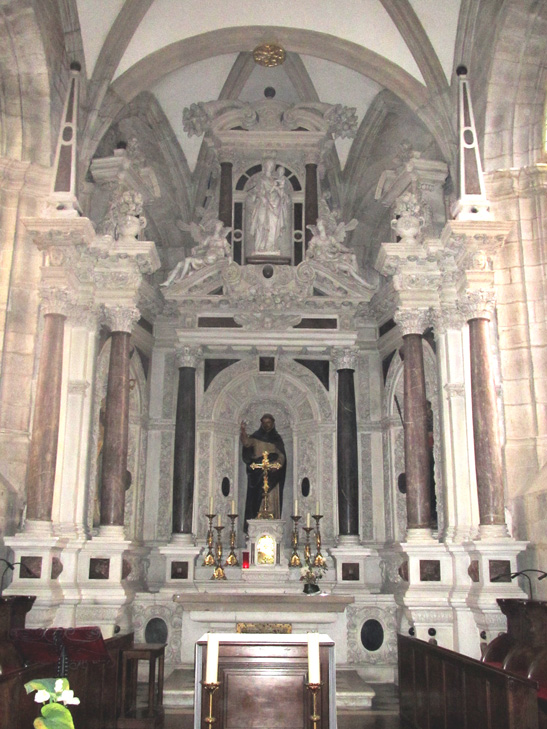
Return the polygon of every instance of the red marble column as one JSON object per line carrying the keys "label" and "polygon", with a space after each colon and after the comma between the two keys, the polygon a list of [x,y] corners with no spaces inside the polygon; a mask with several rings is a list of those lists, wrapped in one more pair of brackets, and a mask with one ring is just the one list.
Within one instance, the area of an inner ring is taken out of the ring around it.
{"label": "red marble column", "polygon": [[27,498],[27,520],[51,521],[52,507],[57,453],[60,412],[65,315],[58,313],[47,313],[44,317],[44,326],[38,372],[36,398],[26,480]]}
{"label": "red marble column", "polygon": [[354,379],[354,371],[356,367],[357,352],[349,349],[334,352],[334,362],[338,375],[337,442],[337,470],[339,525],[339,535],[344,536],[359,535],[359,478],[356,405]]}
{"label": "red marble column", "polygon": [[475,459],[480,521],[481,525],[505,525],[501,450],[495,384],[492,370],[489,329],[489,318],[486,313],[484,317],[473,318],[468,321],[470,340],[471,384]]}
{"label": "red marble column", "polygon": [[110,318],[112,331],[106,401],[100,508],[100,526],[123,526],[124,520],[125,493],[127,474],[128,438],[129,426],[129,362],[131,329],[132,323],[139,317],[135,309],[117,308],[106,315]]}
{"label": "red marble column", "polygon": [[221,169],[219,195],[219,218],[226,227],[233,227],[232,218],[232,200],[233,194],[232,171],[233,166],[231,162],[226,161],[221,163]]}

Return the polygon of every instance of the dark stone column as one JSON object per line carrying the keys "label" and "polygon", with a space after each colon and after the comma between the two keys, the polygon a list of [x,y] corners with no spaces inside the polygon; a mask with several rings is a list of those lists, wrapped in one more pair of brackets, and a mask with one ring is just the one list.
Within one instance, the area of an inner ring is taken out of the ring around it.
{"label": "dark stone column", "polygon": [[[505,525],[501,451],[496,393],[491,361],[489,327],[489,320],[494,303],[493,298],[485,299],[482,292],[473,292],[468,297],[468,305],[475,303],[473,317],[468,319],[470,342],[471,385],[475,456],[480,522],[481,526]],[[467,315],[472,312],[468,308]]]}
{"label": "dark stone column", "polygon": [[[307,163],[305,167],[306,172],[305,183],[305,225],[315,225],[319,216],[318,203],[318,192],[317,167],[317,163]],[[306,249],[313,234],[306,226],[305,231],[305,241]]]}
{"label": "dark stone column", "polygon": [[425,529],[431,526],[430,468],[429,461],[428,432],[423,350],[421,334],[412,333],[403,337],[404,347],[404,432],[407,515],[407,525],[409,529]]}
{"label": "dark stone column", "polygon": [[[58,441],[61,393],[65,312],[66,304],[60,300],[56,302],[52,299],[46,303],[50,311],[44,315],[44,327],[38,372],[36,398],[26,480],[27,498],[27,520],[51,521],[52,508]],[[55,308],[64,313],[55,313]]]}
{"label": "dark stone column", "polygon": [[220,188],[219,193],[219,218],[225,226],[232,227],[232,199],[233,193],[232,170],[232,162],[221,162]]}
{"label": "dark stone column", "polygon": [[174,534],[188,534],[192,532],[192,522],[195,466],[196,414],[196,368],[198,353],[190,348],[186,348],[182,351],[177,353],[179,368],[179,378],[175,432],[175,443],[173,485],[173,515],[172,528]]}
{"label": "dark stone column", "polygon": [[102,469],[100,521],[101,526],[123,526],[127,472],[129,409],[129,362],[131,330],[134,322],[140,317],[137,309],[123,307],[107,308],[107,320],[112,331],[105,413],[105,424]]}
{"label": "dark stone column", "polygon": [[339,521],[339,532],[341,536],[359,535],[359,506],[356,405],[354,382],[354,374],[356,353],[351,350],[344,350],[335,354],[335,364],[338,374],[337,444],[338,499]]}

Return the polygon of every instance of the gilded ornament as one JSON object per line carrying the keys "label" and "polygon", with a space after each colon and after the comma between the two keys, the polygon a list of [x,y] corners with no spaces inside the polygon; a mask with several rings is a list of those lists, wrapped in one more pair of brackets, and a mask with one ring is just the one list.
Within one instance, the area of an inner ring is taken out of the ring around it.
{"label": "gilded ornament", "polygon": [[279,45],[271,43],[266,43],[256,47],[253,51],[253,57],[255,62],[260,65],[266,67],[275,67],[284,63],[286,56],[284,49]]}

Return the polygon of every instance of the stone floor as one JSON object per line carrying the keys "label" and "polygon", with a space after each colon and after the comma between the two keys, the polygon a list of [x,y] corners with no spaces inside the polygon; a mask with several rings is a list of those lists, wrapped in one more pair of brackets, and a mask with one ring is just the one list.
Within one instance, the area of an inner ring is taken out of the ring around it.
{"label": "stone floor", "polygon": [[[372,706],[365,710],[352,711],[343,709],[338,712],[338,729],[400,729],[401,725],[399,721],[398,708],[398,700],[396,688],[391,684],[376,684],[372,686],[375,691],[375,696],[372,701]],[[164,729],[193,729],[193,711],[181,708],[179,709],[170,709],[166,711]]]}

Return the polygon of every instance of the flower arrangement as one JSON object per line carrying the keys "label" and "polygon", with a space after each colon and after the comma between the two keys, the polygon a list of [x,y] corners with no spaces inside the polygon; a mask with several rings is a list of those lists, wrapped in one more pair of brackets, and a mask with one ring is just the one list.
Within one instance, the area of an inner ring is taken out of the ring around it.
{"label": "flower arrangement", "polygon": [[[318,592],[320,591],[317,581],[322,578],[324,573],[327,569],[326,565],[315,565],[308,560],[307,560],[300,570],[301,574],[300,581],[305,582],[304,591],[309,593]],[[309,585],[313,589],[306,589]]]}
{"label": "flower arrangement", "polygon": [[45,678],[31,681],[25,684],[27,694],[36,691],[35,702],[44,704],[41,709],[41,716],[36,718],[34,722],[35,729],[74,729],[72,716],[66,705],[75,705],[80,704],[80,699],[74,696],[74,692],[70,689],[68,680],[64,678]]}

